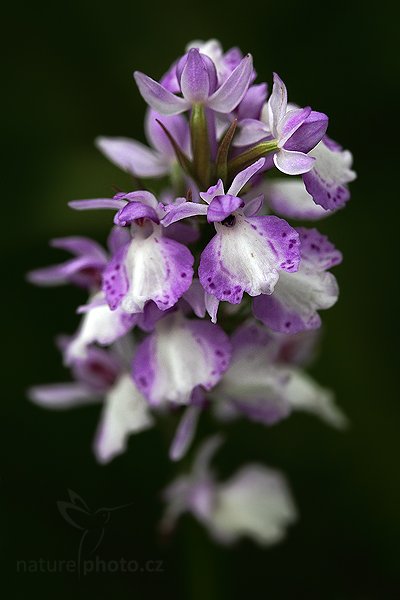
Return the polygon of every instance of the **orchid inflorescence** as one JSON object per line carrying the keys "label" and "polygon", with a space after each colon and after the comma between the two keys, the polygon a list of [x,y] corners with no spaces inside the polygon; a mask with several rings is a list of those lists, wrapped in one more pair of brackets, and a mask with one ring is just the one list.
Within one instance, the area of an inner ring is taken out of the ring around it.
{"label": "orchid inflorescence", "polygon": [[[133,76],[148,107],[144,124],[149,146],[127,138],[99,138],[95,145],[116,165],[133,177],[133,189],[107,198],[73,201],[69,205],[76,210],[109,209],[115,212],[106,249],[85,236],[54,239],[52,245],[73,254],[65,263],[30,272],[30,281],[40,285],[76,284],[88,291],[88,302],[77,309],[82,319],[75,335],[57,340],[66,365],[72,370],[73,382],[31,388],[30,399],[43,407],[63,409],[94,401],[104,403],[93,451],[100,463],[106,463],[126,450],[128,437],[169,419],[176,431],[169,439],[171,460],[179,461],[192,445],[199,419],[206,410],[221,424],[241,417],[270,427],[298,409],[313,413],[338,429],[346,425],[346,418],[334,402],[332,392],[319,386],[303,369],[313,357],[321,323],[319,311],[333,306],[338,298],[338,284],[330,269],[342,261],[341,253],[316,229],[290,225],[288,220],[320,221],[343,207],[349,198],[348,183],[354,179],[351,154],[327,136],[328,117],[323,113],[288,103],[286,86],[276,73],[270,95],[266,83],[257,83],[251,55],[244,56],[236,47],[224,53],[218,41],[193,42],[158,82],[138,71]],[[164,493],[167,508],[162,524],[168,530],[182,512],[191,511],[218,541],[229,543],[246,534],[264,545],[280,540],[297,513],[287,484],[282,474],[258,464],[246,465],[228,481],[220,483],[208,464],[222,441],[218,433],[201,444],[190,474],[177,478]]]}

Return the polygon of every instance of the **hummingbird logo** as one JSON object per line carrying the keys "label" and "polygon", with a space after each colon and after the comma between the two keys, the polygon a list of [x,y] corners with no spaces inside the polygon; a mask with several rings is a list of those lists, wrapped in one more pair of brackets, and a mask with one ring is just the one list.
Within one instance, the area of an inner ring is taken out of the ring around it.
{"label": "hummingbird logo", "polygon": [[102,507],[92,511],[82,497],[72,490],[68,488],[69,501],[57,501],[57,507],[64,520],[76,529],[81,530],[81,536],[78,549],[78,575],[80,575],[82,560],[91,555],[98,549],[104,537],[106,528],[110,521],[112,512],[131,506],[133,502],[115,507]]}

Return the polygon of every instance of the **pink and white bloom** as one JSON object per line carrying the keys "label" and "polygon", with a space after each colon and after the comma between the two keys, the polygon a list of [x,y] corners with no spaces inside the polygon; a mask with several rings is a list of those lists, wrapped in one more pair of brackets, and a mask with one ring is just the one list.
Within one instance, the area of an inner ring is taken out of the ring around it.
{"label": "pink and white bloom", "polygon": [[152,79],[146,75],[138,71],[134,73],[136,83],[142,96],[149,106],[159,113],[166,115],[176,115],[187,111],[195,104],[200,104],[220,113],[229,113],[236,107],[243,98],[249,86],[253,71],[253,64],[251,55],[245,56],[221,85],[218,80],[216,68],[213,62],[206,54],[202,54],[198,48],[191,48],[178,62],[174,68],[180,95],[173,93],[170,89]]}
{"label": "pink and white bloom", "polygon": [[206,192],[199,195],[205,203],[183,202],[179,206],[171,207],[162,222],[168,224],[193,215],[206,215],[208,222],[213,223],[217,233],[204,249],[200,258],[199,279],[206,292],[218,300],[228,301],[233,304],[240,304],[244,291],[253,296],[272,293],[282,271],[293,272],[297,270],[300,258],[298,233],[283,220],[273,216],[255,216],[263,203],[263,197],[257,197],[246,204],[238,195],[251,178],[264,166],[266,160],[262,158],[236,176],[226,193],[221,180]]}
{"label": "pink and white bloom", "polygon": [[321,234],[315,229],[296,228],[300,238],[301,261],[297,273],[283,273],[275,288],[273,295],[261,295],[254,300],[253,305],[254,315],[272,330],[285,333],[296,333],[301,331],[320,327],[322,321],[317,311],[331,308],[336,302],[340,293],[335,276],[327,270],[340,263],[342,259],[342,255],[325,236]]}
{"label": "pink and white bloom", "polygon": [[[95,438],[93,448],[97,460],[104,465],[126,450],[128,439],[131,434],[146,430],[154,424],[146,400],[139,392],[127,370],[123,366],[123,362],[115,353],[98,348],[90,347],[84,358],[78,358],[70,364],[75,381],[68,383],[51,384],[33,387],[29,391],[30,399],[36,404],[46,408],[62,410],[94,403],[102,403],[103,407],[97,432]],[[63,350],[69,350],[67,345]]]}
{"label": "pink and white bloom", "polygon": [[146,115],[145,126],[146,136],[151,147],[149,147],[136,140],[123,137],[100,137],[96,139],[96,146],[112,163],[128,173],[141,178],[154,177],[158,178],[167,175],[173,169],[177,162],[176,155],[170,142],[159,121],[165,126],[183,152],[189,153],[189,128],[187,120],[182,115],[168,116],[162,115],[149,108]]}
{"label": "pink and white bloom", "polygon": [[260,325],[248,324],[239,328],[231,338],[233,351],[230,367],[213,393],[215,414],[223,420],[230,420],[241,416],[267,425],[271,425],[287,417],[294,411],[304,411],[316,415],[333,427],[342,428],[347,425],[347,418],[334,403],[333,393],[317,384],[301,367],[310,354],[315,337],[300,335],[291,336],[283,335],[277,336]]}
{"label": "pink and white bloom", "polygon": [[285,536],[287,528],[297,520],[297,512],[288,485],[282,474],[277,471],[258,464],[246,464],[229,479],[223,482],[218,481],[215,474],[210,468],[209,464],[222,440],[217,436],[206,440],[198,451],[191,472],[176,479],[164,492],[166,509],[161,525],[163,531],[171,531],[179,517],[186,512],[192,513],[207,529],[214,540],[225,545],[233,544],[243,537],[249,538],[262,546],[268,546],[281,541]]}
{"label": "pink and white bloom", "polygon": [[229,338],[219,326],[204,320],[196,319],[187,319],[180,313],[175,312],[159,321],[156,325],[154,332],[145,338],[138,347],[133,362],[133,378],[138,388],[152,406],[160,406],[170,403],[186,405],[190,403],[193,392],[199,386],[208,391],[214,387],[219,381],[229,365],[231,352]]}
{"label": "pink and white bloom", "polygon": [[102,199],[75,201],[69,204],[74,208],[81,210],[101,208],[118,209],[113,222],[120,227],[130,227],[130,240],[119,247],[107,265],[103,273],[103,292],[112,311],[120,307],[127,313],[143,312],[146,302],[153,301],[160,310],[166,310],[174,306],[178,300],[189,288],[192,280],[194,258],[186,246],[166,236],[159,219],[166,213],[153,194],[145,191],[140,191],[127,194],[119,194],[112,199]]}

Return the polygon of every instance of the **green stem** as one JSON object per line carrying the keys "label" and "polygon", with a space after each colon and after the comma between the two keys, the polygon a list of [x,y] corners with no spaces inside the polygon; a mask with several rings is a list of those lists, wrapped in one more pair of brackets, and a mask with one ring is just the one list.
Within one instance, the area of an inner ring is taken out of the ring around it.
{"label": "green stem", "polygon": [[203,104],[194,104],[192,108],[190,124],[192,150],[193,156],[193,169],[197,179],[205,188],[209,185],[210,175],[210,149],[208,128],[205,110]]}
{"label": "green stem", "polygon": [[228,172],[230,176],[233,176],[246,167],[253,163],[257,160],[268,155],[271,152],[276,151],[278,147],[276,139],[271,141],[263,142],[258,144],[252,148],[240,154],[231,160],[228,164]]}

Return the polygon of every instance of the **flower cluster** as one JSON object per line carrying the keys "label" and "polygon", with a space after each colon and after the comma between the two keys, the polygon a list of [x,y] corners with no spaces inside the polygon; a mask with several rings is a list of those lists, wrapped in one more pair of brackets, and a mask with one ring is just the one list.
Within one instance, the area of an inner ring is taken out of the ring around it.
{"label": "flower cluster", "polygon": [[[110,209],[114,214],[106,249],[86,237],[70,237],[53,240],[53,245],[74,255],[64,263],[30,272],[30,281],[40,285],[74,284],[86,290],[87,302],[77,310],[81,320],[76,334],[57,340],[65,362],[74,377],[69,383],[33,387],[29,397],[43,407],[62,409],[98,400],[103,406],[93,448],[98,461],[104,464],[126,450],[129,435],[157,426],[159,419],[170,419],[176,429],[170,438],[170,459],[177,462],[186,454],[196,435],[197,423],[206,410],[220,423],[241,418],[271,426],[298,410],[314,413],[329,424],[341,429],[347,420],[335,403],[331,392],[319,386],[303,369],[314,355],[321,321],[319,311],[332,307],[338,299],[338,284],[330,269],[342,261],[341,253],[315,227],[298,226],[291,221],[318,221],[343,208],[349,197],[348,183],[354,179],[351,154],[327,136],[328,117],[323,113],[289,103],[284,82],[275,73],[270,94],[266,83],[257,83],[251,55],[244,56],[236,47],[224,53],[218,41],[193,42],[158,82],[139,71],[134,74],[138,89],[148,106],[144,125],[149,146],[132,139],[100,137],[95,143],[110,161],[132,176],[132,188],[108,198],[71,201],[73,210]],[[226,483],[218,483],[208,464],[220,441],[218,435],[201,444],[191,474],[177,479],[165,492],[167,507],[162,526],[168,529],[183,511],[190,511],[208,528],[215,539],[227,543],[245,534],[265,545],[281,539],[296,513],[288,486],[281,474],[259,465],[247,465]]]}

